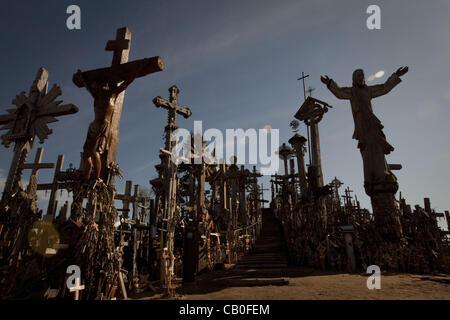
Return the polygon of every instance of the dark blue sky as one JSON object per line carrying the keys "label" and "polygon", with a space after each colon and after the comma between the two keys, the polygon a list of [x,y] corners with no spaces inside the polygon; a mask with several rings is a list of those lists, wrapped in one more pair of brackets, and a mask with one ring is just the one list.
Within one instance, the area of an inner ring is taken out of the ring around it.
{"label": "dark blue sky", "polygon": [[[288,125],[304,98],[297,79],[302,71],[310,75],[306,85],[316,88],[312,95],[333,105],[320,124],[320,133],[323,168],[326,183],[337,177],[356,192],[363,205],[370,207],[369,199],[363,192],[362,160],[352,136],[353,124],[349,103],[334,98],[319,81],[320,75],[327,74],[343,86],[350,85],[353,69],[363,68],[368,76],[382,69],[386,75],[372,83],[382,82],[399,67],[405,65],[411,68],[401,84],[390,93],[373,101],[374,111],[384,124],[387,139],[396,149],[388,158],[389,163],[401,163],[404,169],[397,173],[401,190],[410,204],[421,203],[423,197],[431,197],[432,206],[443,211],[450,207],[448,196],[450,176],[448,165],[450,158],[449,146],[450,58],[450,5],[448,1],[367,1],[363,0],[279,1],[54,1],[33,1],[2,1],[0,20],[2,50],[0,56],[2,75],[0,97],[0,112],[4,113],[17,93],[29,88],[38,68],[44,66],[50,73],[50,85],[57,83],[62,86],[64,102],[76,104],[80,110],[78,114],[62,118],[58,123],[51,124],[54,133],[45,144],[44,161],[56,161],[57,154],[65,154],[67,163],[78,164],[88,125],[93,119],[92,100],[88,93],[72,84],[71,77],[77,69],[87,70],[111,65],[112,54],[103,50],[107,40],[113,39],[117,28],[127,26],[133,33],[130,60],[160,55],[165,63],[166,71],[136,80],[127,91],[122,115],[118,162],[128,179],[145,187],[155,174],[153,166],[159,161],[158,150],[163,144],[162,135],[167,113],[154,107],[151,101],[157,94],[167,98],[167,89],[175,83],[181,90],[179,103],[192,109],[193,115],[189,120],[180,119],[179,126],[192,130],[193,120],[203,120],[203,128],[262,128],[267,125],[280,129],[281,142],[286,142],[292,133]],[[66,29],[66,7],[71,4],[80,5],[82,15],[80,32]],[[381,30],[367,30],[366,25],[366,9],[372,3],[381,7]],[[0,165],[3,182],[9,167],[12,151],[1,147]],[[51,174],[41,170],[41,181],[49,181]],[[123,191],[124,181],[118,183],[118,191]],[[303,124],[299,133],[307,135]]]}

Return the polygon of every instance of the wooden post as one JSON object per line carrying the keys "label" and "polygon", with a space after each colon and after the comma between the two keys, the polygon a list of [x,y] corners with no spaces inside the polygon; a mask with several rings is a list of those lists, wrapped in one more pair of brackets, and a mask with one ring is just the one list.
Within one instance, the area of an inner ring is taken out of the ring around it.
{"label": "wooden post", "polygon": [[448,231],[447,229],[447,231],[450,235],[450,215],[449,211],[445,211],[445,215],[447,226]]}
{"label": "wooden post", "polygon": [[288,140],[293,147],[296,153],[297,165],[301,194],[304,199],[308,193],[308,183],[307,183],[305,166],[304,157],[304,145],[307,139],[297,134]]}
{"label": "wooden post", "polygon": [[132,268],[132,276],[131,274],[132,282],[133,286],[135,290],[138,289],[139,278],[138,275],[137,263],[138,237],[138,233],[137,226],[139,223],[137,210],[138,212],[138,202],[137,200],[139,196],[139,189],[140,189],[139,185],[135,185],[134,192],[133,211],[132,220],[134,221],[133,230],[133,245]]}
{"label": "wooden post", "polygon": [[431,215],[431,207],[430,198],[424,198],[424,207],[426,212]]}
{"label": "wooden post", "polygon": [[56,208],[57,204],[56,199],[56,195],[58,191],[58,176],[61,171],[62,171],[64,159],[64,155],[59,155],[57,161],[52,184],[50,197],[48,205],[47,214],[48,216],[52,216],[52,221],[55,217],[56,213]]}
{"label": "wooden post", "polygon": [[228,203],[227,198],[227,185],[226,178],[227,168],[225,162],[226,161],[222,161],[220,165],[221,178],[220,179],[220,200],[223,211],[224,213],[228,207],[227,204]]}
{"label": "wooden post", "polygon": [[324,185],[323,180],[323,176],[321,164],[320,141],[319,136],[319,132],[318,121],[317,123],[314,117],[310,118],[311,135],[312,163],[316,168],[317,180],[317,184],[315,184],[319,187],[322,187]]}

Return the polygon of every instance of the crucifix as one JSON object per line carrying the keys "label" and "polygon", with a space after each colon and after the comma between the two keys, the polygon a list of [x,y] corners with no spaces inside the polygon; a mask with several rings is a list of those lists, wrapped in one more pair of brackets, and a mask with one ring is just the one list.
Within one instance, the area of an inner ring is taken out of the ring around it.
{"label": "crucifix", "polygon": [[[82,72],[79,70],[73,77],[73,82],[80,88],[84,87],[90,92],[94,99],[94,108],[95,118],[89,127],[87,137],[83,149],[83,168],[85,181],[93,178],[108,181],[108,169],[115,165],[119,135],[119,128],[125,90],[136,78],[143,77],[149,74],[161,71],[165,68],[162,60],[159,56],[128,62],[131,38],[131,33],[128,28],[124,27],[117,30],[116,39],[108,41],[105,50],[114,52],[111,67]],[[110,175],[109,184],[114,184],[114,177]]]}
{"label": "crucifix", "polygon": [[169,88],[170,97],[168,101],[159,96],[154,98],[153,102],[157,108],[163,108],[168,110],[168,123],[165,129],[165,149],[161,151],[160,157],[162,161],[159,172],[160,176],[157,180],[163,182],[158,191],[158,197],[163,207],[163,214],[166,219],[167,231],[166,240],[162,234],[160,239],[163,252],[167,253],[161,255],[161,283],[166,286],[166,293],[170,295],[172,291],[171,286],[172,272],[174,265],[174,257],[173,252],[175,225],[174,220],[177,202],[177,160],[173,158],[174,152],[173,148],[176,148],[177,141],[172,139],[172,135],[177,128],[176,123],[176,115],[179,114],[186,118],[190,117],[192,113],[189,108],[178,106],[178,95],[180,90],[174,85]]}
{"label": "crucifix", "polygon": [[[155,97],[153,100],[154,105],[158,108],[162,108],[168,110],[168,122],[165,128],[165,152],[160,153],[161,164],[157,166],[159,177],[149,182],[156,187],[163,185],[166,185],[166,192],[170,189],[167,185],[167,181],[172,178],[170,156],[177,142],[170,139],[177,128],[176,119],[177,113],[188,119],[192,114],[191,109],[184,107],[178,105],[178,95],[180,90],[174,85],[169,88],[170,97],[168,101],[159,96]],[[167,215],[168,211],[167,205],[169,200],[168,195],[162,191],[164,188],[160,191],[165,213]]]}
{"label": "crucifix", "polygon": [[174,145],[175,140],[171,142],[171,136],[174,131],[178,128],[176,124],[176,114],[181,114],[184,118],[188,118],[193,114],[189,108],[183,107],[178,105],[178,95],[180,90],[174,85],[169,88],[170,97],[168,101],[159,96],[155,97],[153,100],[153,102],[157,108],[163,108],[168,110],[168,123],[165,129],[165,147],[167,151],[172,151],[171,145]]}
{"label": "crucifix", "polygon": [[0,125],[3,125],[0,130],[8,130],[7,134],[1,135],[2,143],[7,147],[14,142],[14,154],[3,193],[2,201],[4,201],[15,191],[22,176],[25,162],[37,136],[41,145],[53,131],[46,124],[58,121],[55,117],[71,114],[78,112],[78,108],[72,104],[60,105],[63,101],[54,100],[63,93],[61,89],[56,83],[49,92],[48,89],[48,80],[49,72],[43,68],[40,68],[27,96],[24,91],[17,95],[12,102],[17,108],[7,110],[8,115],[0,115]]}
{"label": "crucifix", "polygon": [[330,184],[333,188],[333,196],[334,200],[340,204],[340,200],[339,189],[343,184],[339,179],[338,180],[336,176],[335,177],[331,182]]}

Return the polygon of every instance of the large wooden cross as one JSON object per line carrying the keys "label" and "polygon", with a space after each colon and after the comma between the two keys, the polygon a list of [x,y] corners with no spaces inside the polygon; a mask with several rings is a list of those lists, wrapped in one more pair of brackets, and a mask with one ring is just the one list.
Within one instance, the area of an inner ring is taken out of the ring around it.
{"label": "large wooden cross", "polygon": [[[128,62],[130,49],[131,37],[131,32],[126,26],[117,30],[116,39],[108,41],[105,50],[108,51],[113,51],[113,58],[111,67],[103,68],[74,74],[73,81],[80,88],[85,87],[87,83],[97,82],[103,84],[118,84],[122,83],[126,80],[132,81],[137,78],[145,76],[149,74],[161,71],[164,69],[163,61],[159,56]],[[119,129],[125,90],[120,92],[115,100],[113,112],[110,119],[106,119],[110,124],[106,133],[107,143],[106,149],[102,156],[102,179],[107,182],[104,170],[110,165],[115,163],[117,151],[119,135]],[[113,179],[109,180],[112,184]]]}
{"label": "large wooden cross", "polygon": [[14,156],[10,168],[8,176],[3,193],[2,201],[6,199],[16,187],[21,178],[25,162],[32,147],[36,136],[39,138],[40,143],[44,142],[53,131],[46,124],[58,121],[55,117],[71,114],[78,112],[78,108],[74,104],[60,105],[62,101],[54,100],[63,93],[59,85],[54,85],[48,93],[48,80],[49,72],[43,68],[40,68],[27,96],[25,92],[21,92],[12,102],[17,108],[7,110],[8,115],[0,115],[0,125],[3,125],[0,130],[8,130],[7,134],[1,135],[2,143],[7,147],[14,142]]}

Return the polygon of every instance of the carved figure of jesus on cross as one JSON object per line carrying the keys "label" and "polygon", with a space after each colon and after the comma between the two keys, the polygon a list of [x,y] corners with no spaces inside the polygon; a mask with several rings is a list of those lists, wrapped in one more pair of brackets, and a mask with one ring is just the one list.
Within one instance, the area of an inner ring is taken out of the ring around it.
{"label": "carved figure of jesus on cross", "polygon": [[[114,52],[113,60],[111,67],[82,72],[79,70],[73,77],[73,82],[80,88],[84,87],[90,92],[94,99],[94,110],[95,116],[94,121],[90,124],[83,150],[83,168],[85,180],[92,178],[107,181],[108,174],[107,169],[115,163],[118,144],[119,128],[125,89],[137,78],[164,70],[164,65],[162,60],[159,56],[128,62],[130,48],[131,34],[130,30],[125,27],[117,30],[116,40],[108,41],[105,50]],[[113,184],[113,176],[109,181]]]}

